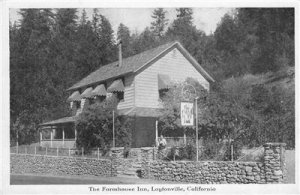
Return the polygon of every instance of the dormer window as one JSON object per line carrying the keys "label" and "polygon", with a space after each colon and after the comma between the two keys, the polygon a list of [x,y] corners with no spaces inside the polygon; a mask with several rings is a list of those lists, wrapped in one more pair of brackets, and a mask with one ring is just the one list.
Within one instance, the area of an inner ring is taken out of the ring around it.
{"label": "dormer window", "polygon": [[116,94],[117,98],[121,101],[124,100],[124,89],[125,89],[123,80],[125,79],[118,79],[114,81],[113,82],[107,89],[107,92]]}
{"label": "dormer window", "polygon": [[125,100],[124,99],[124,92],[114,92],[116,95],[119,101]]}
{"label": "dormer window", "polygon": [[81,109],[81,102],[80,101],[76,101],[75,103],[76,107],[77,110]]}

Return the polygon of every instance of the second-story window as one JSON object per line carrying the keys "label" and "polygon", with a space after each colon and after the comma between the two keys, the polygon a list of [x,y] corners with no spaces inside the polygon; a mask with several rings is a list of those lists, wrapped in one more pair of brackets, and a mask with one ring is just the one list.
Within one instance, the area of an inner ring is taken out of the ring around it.
{"label": "second-story window", "polygon": [[119,101],[125,100],[124,99],[124,92],[114,92],[116,95]]}
{"label": "second-story window", "polygon": [[160,100],[164,98],[166,94],[169,90],[172,85],[172,84],[171,80],[169,76],[164,74],[158,74],[158,86],[159,98]]}
{"label": "second-story window", "polygon": [[80,101],[76,101],[75,104],[76,104],[76,108],[77,110],[81,108],[81,102]]}
{"label": "second-story window", "polygon": [[163,100],[162,99],[166,96],[166,93],[170,90],[168,89],[160,89],[159,92],[159,99]]}

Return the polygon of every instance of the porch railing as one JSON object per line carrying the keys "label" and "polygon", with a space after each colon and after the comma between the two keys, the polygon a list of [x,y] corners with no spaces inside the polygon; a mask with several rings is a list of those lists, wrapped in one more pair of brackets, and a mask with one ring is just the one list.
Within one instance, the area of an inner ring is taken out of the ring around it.
{"label": "porch railing", "polygon": [[56,148],[54,147],[65,148],[74,148],[75,146],[76,141],[73,137],[73,139],[42,139],[40,142],[40,146],[45,147],[52,147]]}
{"label": "porch railing", "polygon": [[75,148],[71,148],[51,147],[33,146],[29,146],[24,145],[20,146],[15,146],[10,148],[10,153],[15,154],[29,154],[34,155],[53,156],[79,157],[86,158],[104,159],[109,157],[109,154],[108,154],[104,156],[104,152],[99,149],[101,148],[97,148],[89,150],[88,152],[84,150],[84,148],[79,149]]}

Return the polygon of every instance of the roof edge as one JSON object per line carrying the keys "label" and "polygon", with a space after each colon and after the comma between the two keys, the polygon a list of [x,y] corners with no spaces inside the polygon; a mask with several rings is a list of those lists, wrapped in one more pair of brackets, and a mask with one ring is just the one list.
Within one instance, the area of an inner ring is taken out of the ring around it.
{"label": "roof edge", "polygon": [[173,47],[176,46],[178,46],[179,50],[184,53],[183,54],[194,66],[199,72],[201,74],[208,80],[212,82],[216,82],[215,81],[211,75],[207,72],[204,69],[190,53],[183,47],[179,41],[176,41],[167,48],[160,53],[155,57],[150,60],[133,72],[135,73],[142,69],[146,66],[154,61],[162,55],[167,51]]}
{"label": "roof edge", "polygon": [[197,61],[184,47],[179,43],[181,42],[177,42],[179,47],[186,56],[184,57],[187,57],[195,66],[196,64],[195,68],[197,69],[198,68],[201,70],[197,70],[202,74],[203,74],[204,77],[212,82],[215,82],[215,78],[214,80],[213,77],[206,71],[205,70]]}
{"label": "roof edge", "polygon": [[[66,90],[66,91],[70,91],[77,90],[84,87],[92,87],[94,85],[102,84],[103,81],[106,81],[112,79],[118,78],[123,76],[128,75],[134,72],[132,71],[122,74],[118,75],[119,76],[112,77],[108,79],[101,80],[90,84],[78,87],[72,88],[74,87],[71,87],[67,89]],[[75,83],[74,85],[76,85]]]}
{"label": "roof edge", "polygon": [[175,45],[179,43],[180,44],[178,41],[174,41],[174,43],[172,44],[167,48],[161,52],[153,58],[147,62],[143,65],[139,67],[139,68],[134,71],[134,73],[135,73],[142,69],[146,66],[154,61],[167,51],[171,48],[175,46]]}

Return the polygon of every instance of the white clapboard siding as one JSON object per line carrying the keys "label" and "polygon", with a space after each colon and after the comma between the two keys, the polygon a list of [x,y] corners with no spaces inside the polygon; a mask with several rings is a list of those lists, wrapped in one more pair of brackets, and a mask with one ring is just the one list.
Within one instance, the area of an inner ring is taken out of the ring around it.
{"label": "white clapboard siding", "polygon": [[204,88],[209,89],[209,83],[195,68],[182,54],[177,48],[175,48],[160,59],[136,75],[135,80],[135,106],[140,107],[145,107],[158,108],[162,106],[159,104],[158,81],[158,74],[165,74],[169,76],[173,82],[183,82],[187,77],[191,77],[197,80]]}
{"label": "white clapboard siding", "polygon": [[134,106],[134,76],[132,75],[130,76],[126,76],[124,80],[125,89],[124,94],[124,100],[122,101],[118,104],[117,109],[121,109],[130,108]]}

